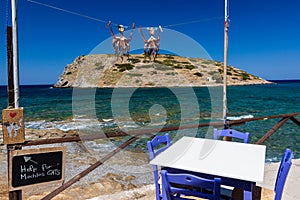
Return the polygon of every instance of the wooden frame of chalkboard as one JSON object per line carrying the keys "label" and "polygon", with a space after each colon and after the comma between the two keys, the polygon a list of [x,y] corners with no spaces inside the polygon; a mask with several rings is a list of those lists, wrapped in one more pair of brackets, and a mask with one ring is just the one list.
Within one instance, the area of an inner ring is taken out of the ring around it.
{"label": "wooden frame of chalkboard", "polygon": [[9,162],[9,191],[19,190],[25,187],[28,187],[33,185],[49,183],[60,183],[64,180],[65,170],[65,164],[66,146],[61,146],[59,147],[55,147],[32,149],[16,150],[10,151]]}

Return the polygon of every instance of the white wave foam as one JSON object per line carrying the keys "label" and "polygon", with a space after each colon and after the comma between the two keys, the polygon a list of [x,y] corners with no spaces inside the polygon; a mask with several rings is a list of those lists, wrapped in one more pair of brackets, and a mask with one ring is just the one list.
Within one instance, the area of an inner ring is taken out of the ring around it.
{"label": "white wave foam", "polygon": [[116,125],[112,122],[113,123],[105,122],[99,122],[98,120],[94,119],[77,119],[79,118],[68,121],[60,121],[48,122],[44,120],[27,122],[25,123],[25,127],[31,129],[47,130],[52,129],[57,129],[61,130],[65,132],[72,130],[97,130],[102,128],[100,127],[108,127]]}
{"label": "white wave foam", "polygon": [[26,128],[35,129],[51,129],[54,125],[54,123],[52,122],[47,122],[44,120],[40,120],[42,121],[36,121],[26,122],[25,125]]}
{"label": "white wave foam", "polygon": [[266,159],[266,163],[270,163],[279,162],[280,160],[280,158],[276,157],[270,157],[272,158],[268,158]]}
{"label": "white wave foam", "polygon": [[105,122],[109,122],[114,120],[113,119],[101,119]]}
{"label": "white wave foam", "polygon": [[128,124],[129,125],[124,124],[123,126],[122,124],[122,127],[127,128],[138,128],[140,126],[136,125],[132,125]]}
{"label": "white wave foam", "polygon": [[114,143],[110,142],[98,144],[94,141],[85,141],[84,143],[85,147],[94,151],[101,152],[108,152],[113,151],[116,147],[116,145]]}
{"label": "white wave foam", "polygon": [[247,119],[252,118],[255,116],[248,114],[250,115],[245,115],[237,116],[227,117],[228,120],[234,120]]}

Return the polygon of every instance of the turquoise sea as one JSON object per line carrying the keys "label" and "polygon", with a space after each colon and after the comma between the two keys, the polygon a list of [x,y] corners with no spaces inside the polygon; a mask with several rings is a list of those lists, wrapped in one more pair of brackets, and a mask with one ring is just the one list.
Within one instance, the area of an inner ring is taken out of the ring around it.
{"label": "turquoise sea", "polygon": [[[57,128],[66,131],[73,129],[84,130],[88,132],[100,134],[108,130],[120,130],[125,131],[167,127],[179,125],[188,125],[212,121],[222,121],[222,87],[206,88],[151,88],[91,89],[54,88],[50,85],[20,86],[20,107],[24,108],[26,127],[36,129],[50,129]],[[235,86],[227,87],[228,118],[248,118],[283,114],[300,112],[300,81],[276,81],[276,84],[265,85]],[[300,127],[290,120],[264,143],[267,147],[267,161],[275,162],[279,160],[286,147],[291,148],[295,154],[295,158],[300,158]],[[233,128],[242,131],[250,132],[251,136],[250,143],[254,143],[272,128],[281,118],[250,122]],[[195,131],[197,137],[212,137],[212,127],[206,127],[197,130],[171,131],[172,136],[188,134]],[[0,104],[1,110],[7,107],[7,86],[0,86]],[[134,146],[145,149],[145,138],[141,138]]]}

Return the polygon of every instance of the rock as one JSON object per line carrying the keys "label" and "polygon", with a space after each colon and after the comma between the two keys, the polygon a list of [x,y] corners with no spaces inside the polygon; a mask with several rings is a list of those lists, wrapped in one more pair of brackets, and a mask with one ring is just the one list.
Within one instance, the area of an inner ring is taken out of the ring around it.
{"label": "rock", "polygon": [[125,179],[123,180],[127,181],[131,181],[135,179],[136,177],[132,175],[125,177]]}
{"label": "rock", "polygon": [[[118,60],[117,56],[109,54],[96,54],[92,55],[80,56],[74,60],[72,64],[67,65],[54,87],[78,87],[82,88],[91,87],[177,87],[192,86],[197,87],[206,86],[223,85],[223,63],[216,61],[197,58],[188,58],[177,56],[166,55],[162,54],[158,56],[155,62],[152,62],[145,60],[143,55],[130,55],[129,61],[121,63]],[[228,85],[270,84],[270,82],[229,65],[228,68],[227,79]]]}
{"label": "rock", "polygon": [[8,197],[8,185],[3,183],[0,183],[0,194],[1,200],[4,200],[9,199],[4,197]]}

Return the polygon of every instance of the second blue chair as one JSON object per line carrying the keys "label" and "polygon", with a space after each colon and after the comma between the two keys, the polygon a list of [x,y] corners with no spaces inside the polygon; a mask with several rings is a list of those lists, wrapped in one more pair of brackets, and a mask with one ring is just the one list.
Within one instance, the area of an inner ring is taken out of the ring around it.
{"label": "second blue chair", "polygon": [[280,200],[282,196],[283,190],[286,180],[288,174],[291,166],[292,164],[293,153],[290,149],[286,149],[281,161],[277,174],[277,176],[274,189],[275,195],[275,200]]}
{"label": "second blue chair", "polygon": [[[183,174],[177,173],[170,173],[165,170],[161,171],[163,190],[164,196],[166,200],[190,200],[190,197],[198,197],[206,199],[215,200],[220,200],[220,188],[221,180],[220,178],[208,179],[203,178],[192,174],[182,173]],[[201,192],[203,191],[213,191],[211,192]],[[184,197],[187,196],[187,198]]]}
{"label": "second blue chair", "polygon": [[[155,136],[152,140],[147,142],[148,151],[150,155],[150,160],[152,160],[156,155],[160,153],[166,149],[170,146],[170,137],[168,133],[164,134],[166,135],[158,136],[160,135]],[[160,200],[162,197],[160,185],[158,181],[159,179],[158,168],[156,165],[152,165],[153,169],[154,178],[156,194],[156,200]]]}
{"label": "second blue chair", "polygon": [[220,130],[214,129],[214,139],[216,140],[220,138],[218,137],[230,137],[239,139],[243,140],[244,143],[248,143],[249,141],[250,133],[246,132],[247,133],[240,132],[236,130],[232,129],[224,129]]}
{"label": "second blue chair", "polygon": [[[273,191],[266,188],[262,188],[261,195],[261,199],[268,199],[281,200],[282,195],[286,180],[292,164],[293,152],[289,149],[287,148],[285,151],[283,156],[282,157],[278,170],[276,179],[275,186]],[[232,197],[234,199],[242,199],[243,193],[244,192],[240,189],[236,188],[233,190]]]}

